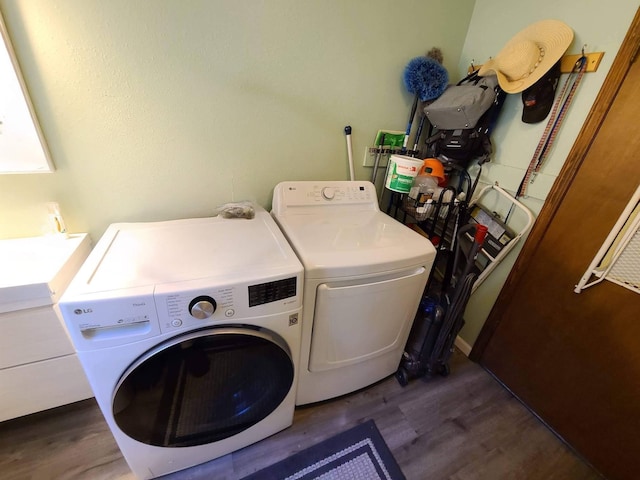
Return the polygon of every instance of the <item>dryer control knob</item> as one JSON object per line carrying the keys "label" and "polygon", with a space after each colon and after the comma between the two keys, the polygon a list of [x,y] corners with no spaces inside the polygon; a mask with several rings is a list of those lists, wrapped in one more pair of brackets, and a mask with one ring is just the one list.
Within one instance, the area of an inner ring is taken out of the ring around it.
{"label": "dryer control knob", "polygon": [[322,196],[327,200],[331,200],[334,198],[335,194],[334,188],[330,187],[324,187],[322,190]]}
{"label": "dryer control knob", "polygon": [[215,311],[217,306],[216,301],[212,297],[208,296],[198,296],[191,301],[189,305],[189,313],[195,318],[203,320],[208,318],[212,316]]}

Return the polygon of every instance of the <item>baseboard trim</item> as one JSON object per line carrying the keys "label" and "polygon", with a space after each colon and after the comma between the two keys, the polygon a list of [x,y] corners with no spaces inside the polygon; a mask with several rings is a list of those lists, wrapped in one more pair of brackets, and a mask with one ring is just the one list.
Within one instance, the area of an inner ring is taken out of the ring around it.
{"label": "baseboard trim", "polygon": [[459,336],[457,336],[455,340],[455,345],[465,356],[469,357],[469,355],[472,349],[472,346],[470,345],[463,339]]}

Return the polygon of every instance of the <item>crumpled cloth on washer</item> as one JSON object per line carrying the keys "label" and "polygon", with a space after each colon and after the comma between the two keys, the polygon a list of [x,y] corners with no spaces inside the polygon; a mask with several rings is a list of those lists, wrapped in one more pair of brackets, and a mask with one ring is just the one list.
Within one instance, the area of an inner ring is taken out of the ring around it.
{"label": "crumpled cloth on washer", "polygon": [[233,202],[224,204],[219,206],[215,209],[214,216],[220,216],[227,219],[243,218],[244,219],[253,219],[255,216],[255,209],[252,202],[248,201],[242,201],[240,202]]}

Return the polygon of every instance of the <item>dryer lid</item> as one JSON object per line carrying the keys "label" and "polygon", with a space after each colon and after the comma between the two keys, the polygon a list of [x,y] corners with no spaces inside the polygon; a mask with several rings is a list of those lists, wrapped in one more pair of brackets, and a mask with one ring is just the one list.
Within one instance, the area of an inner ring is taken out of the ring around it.
{"label": "dryer lid", "polygon": [[406,226],[380,211],[341,212],[340,209],[326,209],[324,213],[275,217],[304,265],[306,278],[325,278],[382,273],[392,270],[423,265],[432,265],[436,252],[431,242]]}

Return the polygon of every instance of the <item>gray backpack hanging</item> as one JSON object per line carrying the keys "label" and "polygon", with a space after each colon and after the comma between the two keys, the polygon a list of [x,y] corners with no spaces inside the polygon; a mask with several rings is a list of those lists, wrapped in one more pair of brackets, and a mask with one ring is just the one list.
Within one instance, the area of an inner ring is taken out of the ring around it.
{"label": "gray backpack hanging", "polygon": [[456,84],[448,87],[439,98],[424,108],[425,113],[431,125],[430,134],[426,141],[427,155],[465,168],[470,160],[477,159],[480,164],[489,160],[493,149],[491,143],[490,136],[506,96],[505,92],[501,89],[495,76],[479,77],[476,70]]}
{"label": "gray backpack hanging", "polygon": [[498,85],[497,76],[491,76],[466,79],[456,85],[450,85],[440,97],[423,109],[433,128],[440,130],[467,129],[475,127],[479,119],[491,106],[494,102],[496,97],[496,89]]}

